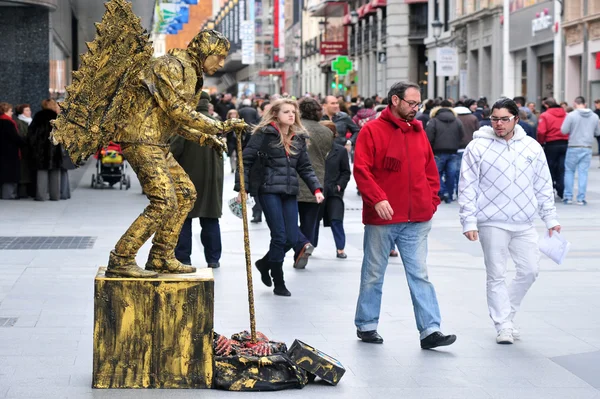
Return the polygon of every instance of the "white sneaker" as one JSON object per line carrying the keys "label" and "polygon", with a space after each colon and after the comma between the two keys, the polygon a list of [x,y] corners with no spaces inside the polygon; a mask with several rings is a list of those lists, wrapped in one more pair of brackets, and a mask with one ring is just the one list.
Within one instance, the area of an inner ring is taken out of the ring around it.
{"label": "white sneaker", "polygon": [[516,328],[513,327],[512,331],[512,335],[515,340],[520,340],[521,336],[520,331]]}
{"label": "white sneaker", "polygon": [[498,344],[512,344],[514,343],[513,330],[510,328],[506,328],[501,330],[500,330],[497,336],[496,340]]}

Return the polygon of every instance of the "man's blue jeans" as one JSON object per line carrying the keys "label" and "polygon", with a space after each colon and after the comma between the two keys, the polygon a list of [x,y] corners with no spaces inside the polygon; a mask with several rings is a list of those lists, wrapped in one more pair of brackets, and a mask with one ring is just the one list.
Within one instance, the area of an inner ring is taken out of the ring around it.
{"label": "man's blue jeans", "polygon": [[436,165],[439,173],[441,186],[440,189],[440,197],[448,197],[451,201],[454,191],[455,181],[455,177],[459,170],[460,166],[458,153],[449,154],[442,153],[435,156]]}
{"label": "man's blue jeans", "polygon": [[390,250],[390,236],[398,247],[404,266],[411,295],[417,327],[420,333],[420,340],[440,329],[441,318],[435,290],[428,278],[426,262],[427,254],[427,238],[432,225],[430,221],[421,223],[403,223],[387,225],[366,225],[364,239],[364,256],[362,265],[360,290],[355,318],[355,325],[359,331],[366,331],[377,330],[380,312],[384,277],[388,262]]}
{"label": "man's blue jeans", "polygon": [[588,172],[591,162],[592,154],[592,148],[576,147],[569,147],[566,154],[565,161],[564,192],[563,199],[573,200],[574,175],[576,170],[578,175],[578,188],[577,201],[583,201],[585,198],[587,188]]}
{"label": "man's blue jeans", "polygon": [[266,261],[277,262],[283,262],[286,252],[296,244],[298,237],[298,208],[297,197],[292,195],[274,194],[260,194],[258,198],[262,207],[271,235],[271,239],[269,251],[265,257]]}

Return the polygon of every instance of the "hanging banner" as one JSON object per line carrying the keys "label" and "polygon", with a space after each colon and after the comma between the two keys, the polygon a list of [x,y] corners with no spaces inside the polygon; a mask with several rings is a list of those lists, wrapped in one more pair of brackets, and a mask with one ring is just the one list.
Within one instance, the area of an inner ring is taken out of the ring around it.
{"label": "hanging banner", "polygon": [[243,21],[241,27],[242,51],[242,64],[251,65],[255,63],[255,36],[254,21]]}
{"label": "hanging banner", "polygon": [[197,0],[158,0],[156,3],[152,30],[156,33],[163,34],[177,34],[183,27],[183,25],[189,22],[189,4],[197,4]]}
{"label": "hanging banner", "polygon": [[279,13],[280,4],[279,0],[274,0],[274,27],[273,54],[273,58],[275,63],[279,62],[279,51],[280,47],[279,36],[279,27],[280,21],[278,17]]}
{"label": "hanging banner", "polygon": [[279,8],[279,14],[276,13],[276,15],[279,15],[278,33],[279,37],[279,61],[283,63],[285,60],[285,0],[274,0],[280,3]]}

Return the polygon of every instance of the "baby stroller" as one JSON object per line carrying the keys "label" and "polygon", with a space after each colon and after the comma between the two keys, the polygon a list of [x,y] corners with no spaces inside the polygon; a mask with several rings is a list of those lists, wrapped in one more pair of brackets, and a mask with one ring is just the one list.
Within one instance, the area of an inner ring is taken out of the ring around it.
{"label": "baby stroller", "polygon": [[130,178],[125,173],[127,166],[122,153],[120,145],[111,142],[107,147],[101,149],[96,153],[95,158],[97,159],[96,163],[97,171],[92,176],[91,188],[103,188],[106,182],[111,188],[117,183],[119,183],[119,189],[122,190],[124,186],[128,190],[131,186]]}

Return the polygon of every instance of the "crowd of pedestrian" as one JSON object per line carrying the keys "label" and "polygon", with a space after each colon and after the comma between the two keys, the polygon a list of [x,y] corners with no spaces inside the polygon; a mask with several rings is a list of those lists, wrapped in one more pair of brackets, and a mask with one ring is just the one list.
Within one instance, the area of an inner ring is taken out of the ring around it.
{"label": "crowd of pedestrian", "polygon": [[[285,94],[258,99],[243,98],[238,108],[236,98],[229,93],[218,97],[203,93],[196,110],[209,118],[224,120],[241,117],[249,126],[242,139],[246,191],[255,199],[252,223],[263,223],[263,214],[271,236],[268,252],[255,263],[263,283],[279,296],[292,296],[284,280],[284,261],[287,251],[294,250],[293,268],[304,269],[318,245],[320,225],[331,228],[336,248],[335,258],[346,259],[344,221],[344,192],[353,174],[363,203],[364,251],[355,320],[358,338],[367,343],[383,343],[377,330],[386,269],[390,256],[400,256],[404,264],[422,349],[451,345],[457,337],[441,333],[441,317],[434,286],[427,276],[427,240],[438,205],[458,200],[465,238],[481,243],[487,275],[487,301],[499,344],[510,344],[521,336],[513,321],[525,295],[538,275],[539,254],[533,221],[537,212],[545,224],[549,234],[560,233],[554,202],[556,196],[566,205],[573,203],[574,174],[578,174],[577,204],[584,205],[594,137],[600,142],[600,100],[595,100],[595,111],[588,109],[584,97],[577,97],[571,107],[561,105],[553,98],[543,99],[541,112],[523,97],[500,99],[490,106],[485,98],[437,99],[422,101],[420,86],[403,82],[393,85],[386,98],[352,98],[304,95],[299,101]],[[51,123],[61,110],[54,100],[43,100],[42,109],[32,117],[28,103],[16,106],[0,102],[0,178],[2,199],[33,197],[37,200],[69,199],[68,170],[72,165],[64,150],[50,141]],[[172,155],[188,174],[198,193],[193,209],[188,214],[175,249],[176,258],[185,265],[191,264],[193,218],[199,218],[204,256],[208,267],[219,268],[222,249],[219,220],[222,215],[225,163],[214,150],[176,136],[171,143]],[[225,139],[231,172],[236,174],[235,191],[240,191],[236,133],[228,133]],[[516,262],[517,274],[511,284],[506,283],[506,263],[508,255]]]}
{"label": "crowd of pedestrian", "polygon": [[29,104],[20,104],[15,107],[11,104],[4,102],[0,104],[0,172],[1,198],[5,200],[13,200],[25,198],[32,198],[37,201],[69,199],[71,194],[68,171],[75,168],[62,146],[53,144],[50,139],[52,128],[51,121],[57,118],[60,108],[57,102],[51,98],[42,101],[41,110],[32,117],[32,112]]}

